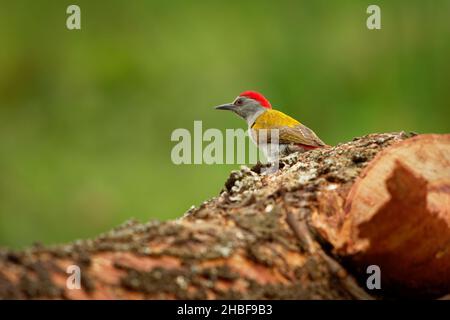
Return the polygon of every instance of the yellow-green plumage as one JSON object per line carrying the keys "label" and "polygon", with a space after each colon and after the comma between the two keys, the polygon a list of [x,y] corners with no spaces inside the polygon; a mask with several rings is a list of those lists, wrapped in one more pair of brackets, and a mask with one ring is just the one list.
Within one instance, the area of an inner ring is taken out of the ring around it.
{"label": "yellow-green plumage", "polygon": [[258,130],[259,129],[269,129],[283,127],[283,126],[290,127],[294,127],[302,124],[293,118],[279,111],[273,109],[269,109],[257,118],[255,122],[251,128]]}
{"label": "yellow-green plumage", "polygon": [[260,130],[267,130],[266,141],[269,142],[271,137],[270,130],[273,129],[278,129],[278,142],[281,144],[298,144],[306,146],[315,147],[325,146],[325,144],[313,131],[302,124],[298,121],[282,112],[273,109],[269,109],[257,118],[251,128],[251,133],[256,142],[261,134]]}

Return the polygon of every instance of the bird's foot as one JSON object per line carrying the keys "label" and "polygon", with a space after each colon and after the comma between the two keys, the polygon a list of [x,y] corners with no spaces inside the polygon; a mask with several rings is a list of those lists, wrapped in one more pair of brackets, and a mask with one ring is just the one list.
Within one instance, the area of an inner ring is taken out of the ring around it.
{"label": "bird's foot", "polygon": [[268,165],[261,168],[261,175],[268,175],[274,173],[278,171],[280,167],[279,165],[279,161],[277,159],[276,161],[270,162],[269,161]]}

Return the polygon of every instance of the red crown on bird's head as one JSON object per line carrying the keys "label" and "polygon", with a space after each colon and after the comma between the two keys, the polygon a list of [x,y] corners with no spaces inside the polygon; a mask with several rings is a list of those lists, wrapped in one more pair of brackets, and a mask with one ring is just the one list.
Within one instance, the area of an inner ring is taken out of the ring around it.
{"label": "red crown on bird's head", "polygon": [[245,97],[258,101],[262,107],[269,109],[273,108],[272,107],[270,103],[262,94],[255,91],[247,91],[243,92],[238,96]]}

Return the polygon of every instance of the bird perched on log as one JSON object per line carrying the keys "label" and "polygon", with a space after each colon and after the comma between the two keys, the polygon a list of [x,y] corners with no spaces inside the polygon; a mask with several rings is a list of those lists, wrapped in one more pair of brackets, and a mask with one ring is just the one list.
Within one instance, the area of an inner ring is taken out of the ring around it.
{"label": "bird perched on log", "polygon": [[216,109],[221,110],[228,110],[233,112],[245,119],[248,125],[249,135],[254,143],[261,149],[269,161],[274,161],[293,152],[301,152],[327,146],[313,131],[293,118],[280,111],[272,109],[270,102],[260,93],[253,91],[245,91],[238,96],[232,103],[225,104],[217,106]]}

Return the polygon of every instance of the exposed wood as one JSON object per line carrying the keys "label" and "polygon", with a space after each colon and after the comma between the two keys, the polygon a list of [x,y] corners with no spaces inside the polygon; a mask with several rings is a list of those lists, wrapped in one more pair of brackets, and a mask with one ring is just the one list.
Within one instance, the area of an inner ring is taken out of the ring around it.
{"label": "exposed wood", "polygon": [[343,236],[345,243],[337,250],[342,254],[352,254],[354,265],[358,265],[376,262],[383,269],[384,283],[394,290],[401,290],[402,294],[450,292],[450,136],[426,135],[407,140],[378,154],[362,174],[353,187],[347,198],[345,210],[349,214],[343,229],[351,234]]}

